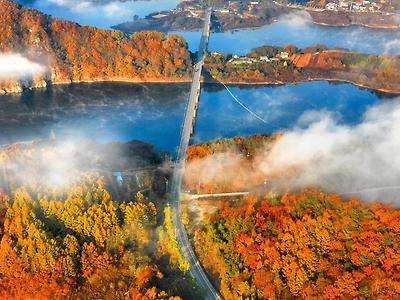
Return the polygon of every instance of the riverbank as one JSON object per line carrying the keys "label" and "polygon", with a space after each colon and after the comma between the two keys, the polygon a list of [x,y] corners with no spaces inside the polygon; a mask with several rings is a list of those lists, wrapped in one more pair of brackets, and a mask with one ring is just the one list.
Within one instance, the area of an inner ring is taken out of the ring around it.
{"label": "riverbank", "polygon": [[391,30],[400,28],[400,24],[399,20],[400,16],[399,14],[393,14],[387,15],[376,13],[357,13],[329,11],[327,10],[317,11],[306,9],[305,11],[309,14],[313,23],[318,24],[324,26],[361,26],[369,28],[378,29],[386,29]]}
{"label": "riverbank", "polygon": [[[291,9],[286,10],[268,18],[247,19],[241,19],[241,22],[237,24],[232,19],[221,16],[217,18],[220,25],[216,31],[228,32],[231,31],[249,29],[255,29],[274,24],[274,23],[278,22],[287,16],[290,17],[290,14],[299,14],[300,20],[303,22],[308,23],[307,22],[322,26],[337,27],[342,27],[359,26],[373,29],[392,30],[400,29],[400,24],[397,20],[400,16],[392,15],[389,20],[388,17],[380,19],[381,15],[364,13],[364,14],[336,13],[338,15],[331,17],[335,12],[325,11],[315,11],[307,9],[289,8]],[[173,30],[184,30],[186,29],[179,28]]]}
{"label": "riverbank", "polygon": [[[275,86],[291,84],[295,84],[303,82],[322,81],[334,82],[343,83],[347,83],[363,88],[370,90],[387,94],[400,94],[400,89],[396,89],[378,88],[380,87],[375,88],[372,86],[365,84],[359,83],[355,81],[344,79],[328,77],[321,77],[317,78],[309,78],[300,80],[292,81],[286,81],[288,82],[277,80],[269,80],[253,82],[249,82],[238,80],[230,80],[222,82],[227,85],[241,85],[250,86],[252,85],[257,86],[268,85]],[[90,83],[121,83],[144,84],[150,83],[161,84],[190,83],[192,79],[189,78],[181,80],[157,81],[139,81],[128,79],[120,79],[100,80],[65,82],[52,83],[52,84],[41,87],[29,88],[30,91],[35,90],[42,90],[52,86],[66,86],[71,84]],[[217,81],[215,79],[207,78],[203,78],[200,83],[214,83]],[[7,92],[3,90],[0,90],[0,95],[14,94],[18,94],[23,92],[24,90],[16,92]]]}
{"label": "riverbank", "polygon": [[[256,81],[252,82],[241,80],[233,80],[223,81],[221,82],[227,85],[244,85],[249,86],[253,85],[256,86],[269,85],[274,86],[291,84],[295,84],[303,82],[322,81],[344,83],[348,83],[363,88],[387,94],[400,94],[400,88],[396,89],[383,88],[357,82],[353,80],[333,77],[316,77],[314,78],[305,78],[297,80],[287,81],[266,79],[262,81]],[[61,82],[53,83],[42,86],[32,88],[28,88],[16,91],[8,91],[0,90],[0,95],[15,94],[21,93],[25,90],[42,90],[52,86],[66,86],[71,84],[90,83],[121,83],[144,84],[150,83],[161,84],[190,83],[192,78],[188,78],[180,80],[169,80],[165,81],[155,80],[139,81],[134,79],[124,78],[119,79],[97,80],[90,80],[67,82]],[[204,77],[201,81],[203,83],[214,83],[219,80],[211,78]]]}
{"label": "riverbank", "polygon": [[[348,83],[361,88],[384,94],[391,95],[400,95],[400,90],[392,91],[394,90],[380,88],[374,89],[367,85],[358,83],[350,80],[341,79],[333,78],[316,78],[312,79],[305,79],[300,81],[286,82],[278,81],[250,82],[236,81],[232,81],[222,82],[226,85],[243,86],[279,86],[291,84],[297,84],[305,82],[321,81],[325,81],[333,83]],[[214,80],[206,80],[202,82],[211,84],[217,82]]]}
{"label": "riverbank", "polygon": [[183,78],[170,78],[166,80],[154,79],[139,80],[135,78],[118,78],[98,79],[82,80],[64,81],[48,82],[44,81],[44,84],[40,85],[30,86],[21,86],[19,82],[15,82],[16,85],[9,88],[3,86],[0,90],[0,95],[13,94],[19,94],[27,90],[36,90],[45,89],[48,87],[53,86],[68,85],[72,84],[89,83],[113,83],[111,82],[120,83],[134,83],[138,84],[155,83],[163,84],[186,83],[191,83],[191,77],[185,77]]}

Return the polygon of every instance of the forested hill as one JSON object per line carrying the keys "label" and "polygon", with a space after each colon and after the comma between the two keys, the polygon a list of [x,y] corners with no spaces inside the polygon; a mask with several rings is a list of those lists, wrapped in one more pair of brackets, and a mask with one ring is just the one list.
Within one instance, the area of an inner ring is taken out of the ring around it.
{"label": "forested hill", "polygon": [[98,29],[90,26],[82,26],[78,24],[46,15],[36,10],[26,8],[9,0],[0,0],[0,30],[1,34],[0,45],[0,53],[18,53],[32,61],[39,63],[47,69],[43,74],[29,77],[16,78],[10,81],[0,80],[0,92],[18,92],[24,87],[35,87],[58,83],[86,81],[114,80],[138,82],[151,81],[181,81],[186,79],[191,69],[191,59],[185,40],[177,35],[168,35],[158,32],[139,32],[129,36],[124,34],[119,31]]}

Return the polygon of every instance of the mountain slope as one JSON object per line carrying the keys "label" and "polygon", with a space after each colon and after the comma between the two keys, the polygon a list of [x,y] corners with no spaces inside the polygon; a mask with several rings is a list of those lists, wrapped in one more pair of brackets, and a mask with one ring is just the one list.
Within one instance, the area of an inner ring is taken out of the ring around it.
{"label": "mountain slope", "polygon": [[83,26],[43,14],[36,10],[25,8],[9,0],[0,0],[0,29],[2,33],[0,41],[0,53],[19,53],[33,61],[45,66],[47,71],[43,74],[29,77],[0,80],[0,92],[18,92],[24,87],[33,87],[44,86],[49,83],[63,83],[85,81],[113,80],[139,82],[152,81],[181,81],[187,78],[191,68],[191,58],[184,39],[176,35],[168,35],[158,32],[139,32],[129,36],[114,30],[103,30],[88,26]]}

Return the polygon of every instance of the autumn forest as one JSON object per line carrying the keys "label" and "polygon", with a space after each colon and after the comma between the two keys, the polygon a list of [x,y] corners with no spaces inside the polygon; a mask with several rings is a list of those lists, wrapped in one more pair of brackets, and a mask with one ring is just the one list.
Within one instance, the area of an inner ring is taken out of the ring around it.
{"label": "autumn forest", "polygon": [[[400,300],[400,157],[400,58],[398,0],[311,1],[306,8],[304,1],[150,0],[0,0],[0,300],[42,300],[65,299],[94,300],[184,300],[188,299],[265,300]],[[377,8],[387,8],[387,19]]]}
{"label": "autumn forest", "polygon": [[[89,145],[91,149],[99,149],[97,153],[110,154],[102,160],[102,171],[84,171],[83,169],[62,185],[46,184],[44,174],[50,154],[66,147],[51,143],[35,143],[31,145],[16,145],[0,151],[1,170],[0,209],[1,226],[0,259],[0,299],[174,299],[199,297],[200,292],[189,277],[185,276],[188,267],[177,247],[171,222],[171,210],[163,192],[158,189],[157,179],[165,175],[156,173],[160,158],[147,145]],[[127,184],[117,190],[108,168],[112,167],[109,157],[114,155],[117,147],[120,161],[129,160],[133,168],[154,168],[155,174],[144,176],[136,173],[143,181],[141,188],[143,192],[126,178]],[[26,172],[22,181],[14,166],[22,163],[27,166],[26,170],[37,170],[37,174]],[[91,153],[81,160],[94,162],[95,152]],[[108,152],[107,147],[115,152]]]}
{"label": "autumn forest", "polygon": [[39,74],[25,82],[21,82],[14,79],[0,81],[0,89],[7,91],[18,91],[25,87],[42,87],[52,83],[64,83],[101,80],[141,82],[146,81],[187,81],[191,70],[191,58],[184,39],[176,35],[166,35],[160,32],[138,32],[128,36],[119,31],[103,30],[88,26],[81,26],[75,23],[45,15],[36,10],[28,9],[17,4],[10,0],[0,0],[0,14],[4,16],[0,22],[2,37],[0,41],[0,52],[24,51],[25,56],[49,68],[43,74]]}

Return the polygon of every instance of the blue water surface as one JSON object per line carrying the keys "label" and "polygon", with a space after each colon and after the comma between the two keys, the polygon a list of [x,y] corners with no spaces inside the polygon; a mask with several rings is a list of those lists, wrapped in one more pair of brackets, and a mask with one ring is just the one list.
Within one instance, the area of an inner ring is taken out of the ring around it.
{"label": "blue water surface", "polygon": [[[189,84],[140,84],[118,83],[94,83],[54,86],[46,90],[38,90],[20,95],[8,95],[0,96],[0,145],[39,138],[46,138],[54,133],[57,138],[69,138],[80,137],[104,141],[127,141],[135,139],[151,142],[159,150],[174,152],[178,144],[180,131],[189,88]],[[266,123],[261,122],[241,107],[222,86],[215,84],[205,84],[202,91],[193,142],[201,142],[217,138],[260,133],[271,133],[278,130],[288,130],[296,126],[306,115],[315,114],[329,115],[340,124],[354,125],[361,121],[363,113],[370,107],[389,100],[367,89],[362,89],[348,83],[331,83],[323,81],[277,86],[230,86],[231,92],[250,109],[264,119]]]}
{"label": "blue water surface", "polygon": [[142,17],[154,12],[173,9],[179,2],[179,0],[128,0],[124,1],[114,0],[104,1],[101,3],[91,0],[86,0],[82,1],[78,0],[18,0],[20,3],[39,10],[47,14],[73,21],[83,25],[89,25],[104,28],[109,28],[114,25],[124,22],[132,20],[135,15]]}
{"label": "blue water surface", "polygon": [[[400,55],[400,30],[390,29],[376,29],[359,26],[338,27],[324,26],[306,22],[302,23],[293,23],[285,19],[281,21],[255,29],[248,29],[233,31],[212,33],[210,37],[209,50],[229,53],[244,54],[248,53],[252,49],[264,45],[285,46],[289,44],[293,44],[300,48],[304,48],[318,44],[324,44],[331,48],[344,48],[353,51],[372,54],[378,54],[385,53]],[[189,44],[191,51],[197,51],[198,42],[200,37],[200,32],[174,32],[185,37]]]}

